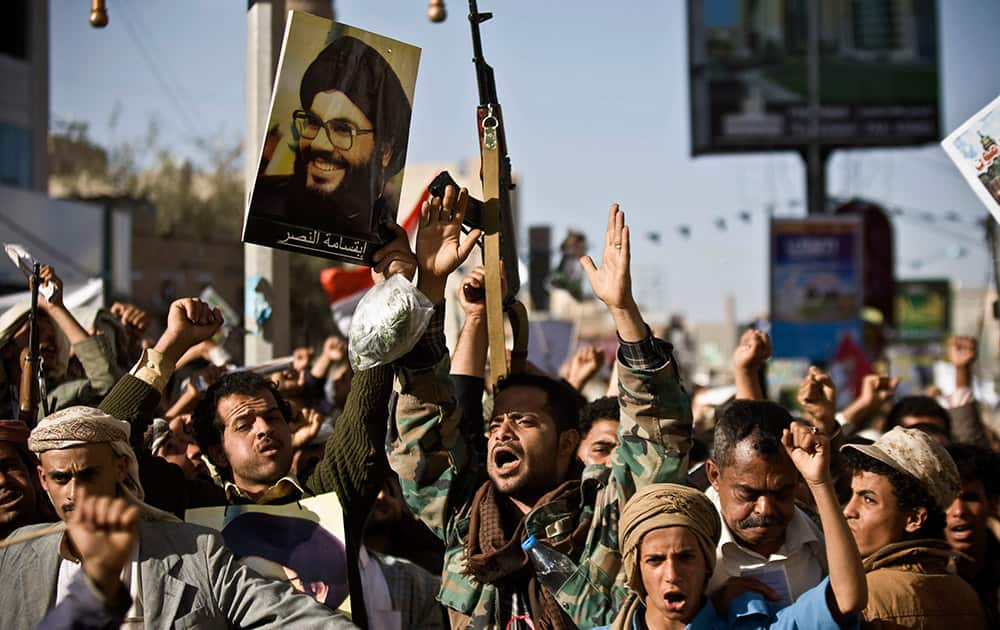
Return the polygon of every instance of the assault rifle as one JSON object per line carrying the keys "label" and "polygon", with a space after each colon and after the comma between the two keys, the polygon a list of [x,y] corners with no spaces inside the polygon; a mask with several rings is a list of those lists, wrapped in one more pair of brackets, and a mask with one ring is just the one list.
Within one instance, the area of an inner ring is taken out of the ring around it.
{"label": "assault rifle", "polygon": [[[476,0],[469,0],[469,15],[478,88],[477,124],[482,162],[481,173],[485,201],[469,199],[464,223],[469,227],[482,229],[486,279],[485,286],[491,370],[491,380],[495,383],[507,375],[503,314],[507,312],[514,335],[514,346],[511,357],[511,371],[521,371],[527,354],[528,326],[526,309],[515,299],[520,286],[515,229],[510,199],[513,184],[501,109],[497,95],[493,68],[486,62],[482,49],[480,24],[492,18],[492,13],[479,13]],[[445,170],[430,184],[429,189],[434,196],[443,196],[445,186],[455,183]],[[506,290],[501,295],[501,273],[506,276]]]}

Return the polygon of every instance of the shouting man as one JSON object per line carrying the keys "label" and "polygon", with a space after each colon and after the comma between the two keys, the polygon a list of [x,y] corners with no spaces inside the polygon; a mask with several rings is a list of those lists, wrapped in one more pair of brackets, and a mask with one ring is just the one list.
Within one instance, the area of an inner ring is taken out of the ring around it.
{"label": "shouting man", "polygon": [[[122,567],[120,589],[112,575],[105,575],[108,588],[99,588],[106,598],[121,590],[119,599],[132,602],[118,609],[126,610],[124,627],[314,627],[347,628],[353,626],[339,615],[306,596],[297,594],[289,584],[268,580],[236,562],[216,532],[198,526],[181,523],[171,515],[146,504],[134,452],[129,445],[130,425],[92,407],[74,406],[46,417],[31,433],[27,445],[39,457],[38,478],[61,520],[74,523],[73,513],[91,497],[122,498],[139,506],[138,540]],[[68,600],[81,571],[94,581],[90,558],[94,542],[72,527],[65,533],[52,533],[0,550],[0,569],[9,587],[0,590],[0,626],[11,629],[33,629],[50,608]]]}
{"label": "shouting man", "polygon": [[[616,532],[619,508],[640,486],[682,478],[691,441],[690,403],[680,383],[669,345],[653,339],[634,301],[630,283],[628,230],[617,204],[611,207],[601,268],[587,258],[582,259],[595,295],[610,308],[621,342],[618,364],[621,409],[617,449],[609,466],[582,467],[577,459],[579,396],[568,384],[543,376],[516,373],[502,381],[495,395],[484,454],[478,452],[468,437],[475,427],[461,427],[463,420],[482,427],[481,419],[463,418],[448,371],[449,362],[443,336],[445,281],[472,249],[476,235],[460,240],[467,193],[448,187],[444,197],[424,205],[417,239],[418,287],[436,306],[435,315],[422,340],[394,366],[399,393],[390,458],[410,506],[446,544],[445,565],[438,599],[448,608],[453,628],[501,628],[517,626],[519,620],[532,627],[561,629],[593,626],[609,622],[625,597]],[[545,585],[521,546],[529,536],[565,555],[576,566],[559,586]]]}

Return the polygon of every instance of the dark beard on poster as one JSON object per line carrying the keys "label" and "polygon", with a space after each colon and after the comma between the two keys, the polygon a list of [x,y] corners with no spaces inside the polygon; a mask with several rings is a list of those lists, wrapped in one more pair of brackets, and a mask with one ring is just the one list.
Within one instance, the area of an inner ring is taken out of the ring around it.
{"label": "dark beard on poster", "polygon": [[[297,224],[337,233],[356,235],[369,235],[378,227],[371,219],[375,204],[380,194],[378,183],[380,175],[370,161],[361,166],[350,165],[340,156],[331,152],[314,152],[307,148],[301,151],[296,158],[291,190],[294,191],[295,199],[293,206]],[[331,194],[307,188],[306,172],[309,161],[318,156],[344,169],[345,175],[339,186]]]}

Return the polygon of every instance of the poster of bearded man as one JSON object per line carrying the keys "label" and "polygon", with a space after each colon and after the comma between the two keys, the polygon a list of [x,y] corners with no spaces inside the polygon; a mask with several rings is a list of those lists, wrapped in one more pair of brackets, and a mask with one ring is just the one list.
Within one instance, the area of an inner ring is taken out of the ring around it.
{"label": "poster of bearded man", "polygon": [[289,12],[259,164],[244,223],[242,241],[357,264],[368,264],[377,248],[392,238],[385,224],[396,219],[403,174],[420,49],[383,36],[301,12]]}

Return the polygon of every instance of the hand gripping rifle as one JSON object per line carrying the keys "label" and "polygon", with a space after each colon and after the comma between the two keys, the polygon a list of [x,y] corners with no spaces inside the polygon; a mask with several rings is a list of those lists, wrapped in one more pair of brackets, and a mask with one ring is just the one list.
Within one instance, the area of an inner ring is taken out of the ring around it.
{"label": "hand gripping rifle", "polygon": [[37,419],[37,413],[41,398],[40,380],[41,376],[41,361],[39,348],[38,327],[37,321],[39,288],[41,283],[40,272],[40,265],[36,262],[33,266],[30,282],[31,294],[31,304],[29,314],[29,338],[28,353],[22,368],[19,392],[19,419],[26,423],[29,427],[34,427]]}
{"label": "hand gripping rifle", "polygon": [[[514,338],[510,371],[522,371],[527,354],[528,330],[527,312],[516,296],[520,286],[515,230],[509,193],[514,187],[504,131],[502,114],[497,95],[493,69],[484,59],[479,24],[493,18],[492,13],[479,13],[476,0],[469,0],[469,14],[480,103],[477,107],[477,124],[482,162],[481,173],[485,201],[469,199],[464,223],[471,228],[482,228],[484,259],[486,274],[485,285],[491,380],[494,385],[508,374],[504,330],[504,311],[509,316]],[[428,187],[434,196],[443,196],[445,186],[455,183],[447,172],[442,172]],[[501,274],[506,275],[506,291],[502,292]]]}

